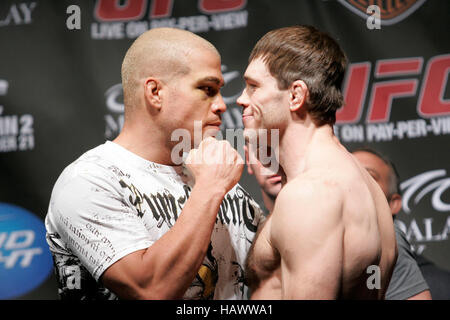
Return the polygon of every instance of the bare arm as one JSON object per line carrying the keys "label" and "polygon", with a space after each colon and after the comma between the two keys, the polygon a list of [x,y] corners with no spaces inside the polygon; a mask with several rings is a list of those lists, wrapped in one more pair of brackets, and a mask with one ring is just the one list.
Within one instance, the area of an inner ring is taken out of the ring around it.
{"label": "bare arm", "polygon": [[294,182],[290,185],[286,185],[278,196],[272,219],[271,242],[279,252],[281,257],[282,299],[336,299],[339,293],[342,274],[343,252],[343,224],[341,218],[341,210],[336,193],[317,183],[307,182],[300,184]]}
{"label": "bare arm", "polygon": [[[130,254],[121,259],[106,270],[102,277],[103,284],[122,298],[131,299],[174,299],[181,298],[195,277],[207,251],[219,207],[225,195],[239,180],[243,167],[243,161],[227,142],[210,138],[203,141],[198,150],[191,151],[189,158],[193,163],[188,166],[196,179],[196,183],[180,216],[172,228],[150,247]],[[227,162],[225,158],[226,154],[233,160]],[[209,159],[208,163],[204,162]]]}
{"label": "bare arm", "polygon": [[432,300],[432,298],[431,294],[429,290],[425,290],[407,299],[408,300]]}

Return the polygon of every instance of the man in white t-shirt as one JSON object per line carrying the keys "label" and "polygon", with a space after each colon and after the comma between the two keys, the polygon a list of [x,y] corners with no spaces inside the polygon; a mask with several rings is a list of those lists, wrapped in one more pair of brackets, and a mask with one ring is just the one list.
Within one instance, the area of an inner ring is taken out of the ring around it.
{"label": "man in white t-shirt", "polygon": [[[134,42],[126,54],[122,66],[122,79],[125,109],[125,123],[118,137],[87,152],[65,169],[54,186],[46,219],[47,240],[54,259],[60,295],[64,299],[212,299],[244,299],[247,295],[243,274],[245,259],[262,216],[258,205],[238,183],[243,169],[243,160],[228,142],[215,140],[214,136],[219,130],[221,115],[227,109],[219,90],[224,85],[220,56],[212,44],[190,32],[167,28],[148,30]],[[171,134],[181,129],[190,138],[187,146],[193,148],[188,154],[185,167],[178,162],[182,151],[190,151],[174,148],[180,144]],[[194,127],[200,128],[203,139],[195,140]]]}

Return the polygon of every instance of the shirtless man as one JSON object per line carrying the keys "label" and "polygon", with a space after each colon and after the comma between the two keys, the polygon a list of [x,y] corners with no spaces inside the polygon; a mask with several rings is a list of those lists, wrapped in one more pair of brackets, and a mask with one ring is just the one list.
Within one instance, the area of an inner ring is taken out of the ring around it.
{"label": "shirtless man", "polygon": [[[346,59],[338,44],[330,37],[310,26],[296,26],[271,31],[258,42],[250,55],[249,64],[244,76],[246,87],[237,103],[243,107],[243,120],[246,132],[253,130],[260,133],[262,129],[278,129],[280,139],[278,148],[280,167],[284,173],[283,187],[277,197],[273,211],[259,232],[250,252],[247,262],[247,275],[253,299],[382,299],[390,280],[397,253],[394,230],[390,210],[382,190],[366,171],[339,142],[333,132],[336,110],[344,103],[340,89],[346,66]],[[370,289],[368,283],[370,266],[375,266],[379,273],[380,287]]]}
{"label": "shirtless man", "polygon": [[[394,223],[394,227],[397,243],[398,255],[396,264],[387,290],[385,296],[385,300],[431,300],[431,294],[428,288],[429,284],[426,282],[413,253],[411,252],[410,245],[404,232]],[[399,177],[394,165],[389,159],[376,151],[367,147],[364,147],[351,151],[354,156],[366,169],[379,185],[383,191],[386,197],[390,207],[393,219],[401,209],[401,197],[399,185]],[[266,168],[258,161],[255,154],[250,152],[247,146],[244,147],[248,173],[254,176],[261,189],[263,205],[268,213],[272,211],[277,195],[281,189],[281,176],[268,172]]]}

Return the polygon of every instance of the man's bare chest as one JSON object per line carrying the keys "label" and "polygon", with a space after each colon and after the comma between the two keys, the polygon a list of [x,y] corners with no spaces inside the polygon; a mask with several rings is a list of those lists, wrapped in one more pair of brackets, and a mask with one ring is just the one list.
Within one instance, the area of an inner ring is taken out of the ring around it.
{"label": "man's bare chest", "polygon": [[262,282],[274,276],[277,269],[279,269],[281,260],[280,255],[277,249],[273,247],[270,241],[270,235],[271,219],[269,217],[262,227],[261,231],[257,235],[256,239],[251,247],[247,261],[246,270],[249,286],[254,289],[259,287]]}

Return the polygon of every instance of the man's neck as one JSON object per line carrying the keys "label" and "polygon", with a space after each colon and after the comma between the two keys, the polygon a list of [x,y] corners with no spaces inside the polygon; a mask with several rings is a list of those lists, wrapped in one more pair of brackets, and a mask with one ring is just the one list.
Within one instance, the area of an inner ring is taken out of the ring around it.
{"label": "man's neck", "polygon": [[306,170],[307,170],[309,163],[309,155],[317,150],[321,149],[326,145],[333,143],[339,143],[337,139],[334,135],[332,126],[328,125],[325,125],[318,127],[311,121],[305,121],[305,124],[294,123],[288,128],[286,130],[280,142],[279,153],[280,164],[284,171],[287,181],[291,180]]}
{"label": "man's neck", "polygon": [[148,126],[144,126],[140,123],[135,125],[124,125],[124,126],[120,134],[112,141],[120,145],[129,151],[149,161],[165,165],[174,165],[174,164],[171,158],[171,147],[168,143],[167,138],[156,132],[148,132]]}
{"label": "man's neck", "polygon": [[263,191],[261,192],[262,194],[263,202],[267,210],[269,215],[273,210],[275,201],[276,198],[269,195]]}

